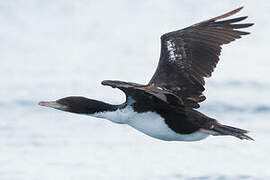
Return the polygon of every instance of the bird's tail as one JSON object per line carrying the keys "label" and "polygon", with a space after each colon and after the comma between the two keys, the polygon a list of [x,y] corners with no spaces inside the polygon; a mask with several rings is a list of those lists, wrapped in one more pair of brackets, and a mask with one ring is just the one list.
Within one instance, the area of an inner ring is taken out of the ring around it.
{"label": "bird's tail", "polygon": [[213,131],[215,132],[211,135],[229,135],[234,136],[240,139],[253,140],[254,142],[254,139],[247,135],[245,135],[249,132],[246,130],[245,130],[229,126],[220,124],[219,123],[215,125],[211,130],[213,133]]}
{"label": "bird's tail", "polygon": [[245,135],[249,132],[246,130],[244,130],[242,129],[229,126],[220,124],[221,123],[216,122],[210,129],[201,129],[203,132],[208,133],[212,135],[217,136],[228,135],[236,137],[243,140],[244,139],[249,140],[253,140],[254,142],[254,139],[247,135]]}

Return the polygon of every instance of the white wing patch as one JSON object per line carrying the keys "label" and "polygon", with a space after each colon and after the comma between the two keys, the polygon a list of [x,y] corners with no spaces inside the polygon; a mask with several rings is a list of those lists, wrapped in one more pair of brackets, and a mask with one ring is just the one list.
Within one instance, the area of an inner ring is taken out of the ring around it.
{"label": "white wing patch", "polygon": [[178,47],[178,50],[175,44],[176,43],[171,40],[166,41],[167,43],[167,49],[169,53],[169,62],[171,63],[175,63],[178,59],[178,62],[177,62],[179,66],[181,66],[183,62],[181,60],[184,58],[182,57],[186,58],[186,55],[184,47]]}
{"label": "white wing patch", "polygon": [[174,62],[176,61],[175,50],[176,52],[175,43],[170,40],[168,40],[167,43],[167,47],[169,54],[169,61]]}
{"label": "white wing patch", "polygon": [[[182,60],[180,59],[184,58],[182,56],[182,54],[176,52],[177,49],[176,48],[175,44],[172,40],[168,40],[167,43],[167,47],[169,54],[169,61],[173,63],[174,62],[178,59]],[[184,52],[184,49],[181,50]]]}

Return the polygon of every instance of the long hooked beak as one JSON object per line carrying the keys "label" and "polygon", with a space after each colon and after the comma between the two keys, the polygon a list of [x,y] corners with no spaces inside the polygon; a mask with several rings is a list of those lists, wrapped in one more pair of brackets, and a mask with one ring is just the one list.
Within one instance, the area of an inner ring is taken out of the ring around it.
{"label": "long hooked beak", "polygon": [[55,101],[42,101],[38,103],[38,105],[48,107],[62,110],[66,110],[67,108],[67,106],[60,104]]}

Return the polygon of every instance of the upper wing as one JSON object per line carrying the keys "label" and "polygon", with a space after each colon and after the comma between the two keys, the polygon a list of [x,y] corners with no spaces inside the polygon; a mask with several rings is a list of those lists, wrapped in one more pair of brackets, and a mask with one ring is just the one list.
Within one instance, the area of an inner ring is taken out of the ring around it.
{"label": "upper wing", "polygon": [[249,27],[253,23],[239,24],[236,23],[248,18],[246,16],[227,20],[219,21],[218,20],[228,17],[240,11],[244,7],[242,7],[228,13],[191,26],[187,28],[165,34],[161,36],[161,53],[159,63],[155,73],[149,83],[162,88],[171,92],[182,98],[184,105],[194,108],[199,108],[199,103],[207,98],[201,93],[205,90],[203,86],[205,85],[204,77],[210,77],[219,60],[219,56],[221,51],[221,45],[229,43],[239,38],[243,35],[249,34],[248,32],[238,31],[237,29]]}
{"label": "upper wing", "polygon": [[142,112],[151,110],[152,108],[159,109],[157,108],[163,109],[170,108],[168,109],[175,108],[179,110],[183,109],[183,101],[177,96],[170,92],[162,90],[150,85],[147,86],[129,82],[107,80],[106,80],[102,81],[102,85],[107,85],[121,90],[126,94],[127,98],[127,103],[129,103],[135,106],[134,108],[138,111]]}

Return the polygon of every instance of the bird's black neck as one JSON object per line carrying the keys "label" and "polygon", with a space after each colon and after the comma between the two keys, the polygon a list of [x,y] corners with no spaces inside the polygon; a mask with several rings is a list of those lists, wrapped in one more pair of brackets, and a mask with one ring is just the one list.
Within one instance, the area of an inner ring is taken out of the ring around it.
{"label": "bird's black neck", "polygon": [[64,109],[63,110],[74,113],[83,114],[88,114],[88,115],[102,112],[111,111],[115,111],[121,107],[121,105],[114,105],[100,101],[86,98],[82,97],[72,96],[71,97],[67,97],[62,99],[57,100],[56,102],[67,107]]}
{"label": "bird's black neck", "polygon": [[100,101],[96,100],[92,100],[88,101],[81,102],[76,106],[75,106],[71,109],[73,113],[88,114],[93,114],[102,112],[115,111],[119,108],[120,105],[114,105]]}

